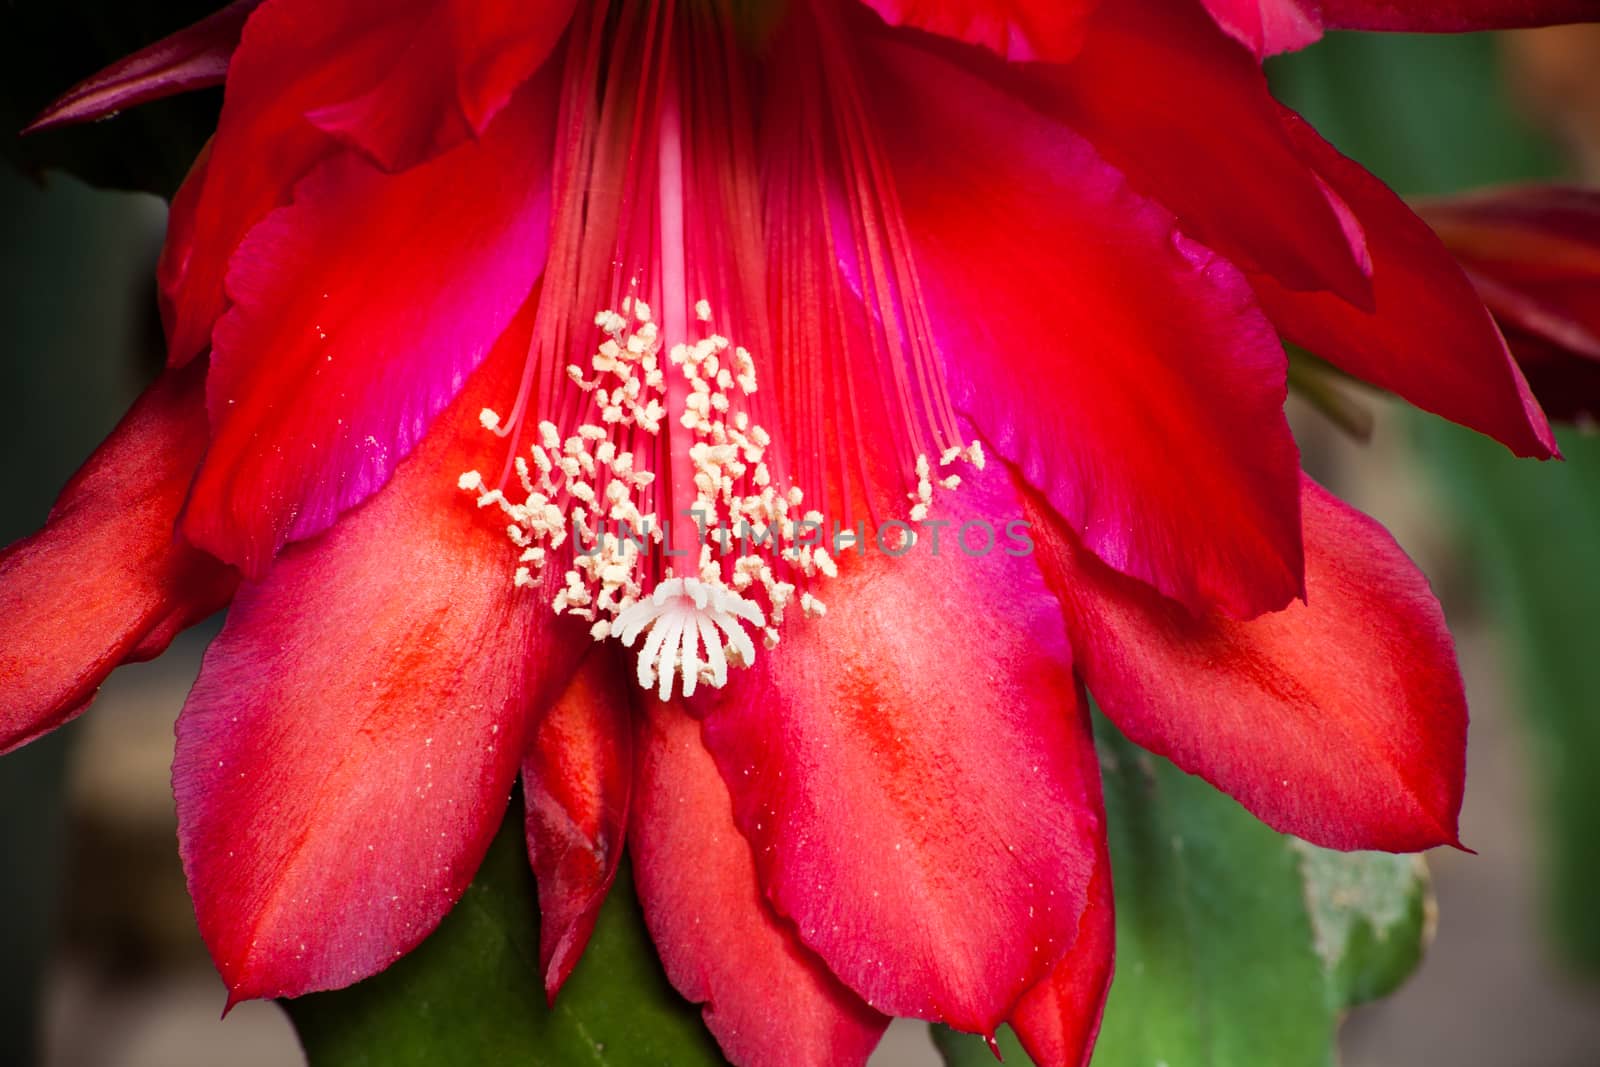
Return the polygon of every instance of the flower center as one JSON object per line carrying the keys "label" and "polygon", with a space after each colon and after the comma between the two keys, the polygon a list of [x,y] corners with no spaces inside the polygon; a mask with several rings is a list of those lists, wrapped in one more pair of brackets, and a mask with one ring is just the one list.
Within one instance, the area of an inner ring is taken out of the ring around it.
{"label": "flower center", "polygon": [[481,505],[501,508],[521,557],[512,580],[559,612],[585,619],[595,640],[617,639],[639,651],[639,680],[663,696],[726,683],[729,666],[753,663],[757,638],[770,650],[787,624],[825,614],[825,586],[845,552],[906,554],[939,489],[954,489],[960,478],[941,469],[963,459],[981,465],[982,453],[960,439],[892,179],[866,112],[849,33],[827,5],[786,7],[783,47],[750,55],[732,4],[674,5],[622,0],[616,5],[578,5],[564,48],[550,239],[524,373],[506,417],[485,411],[483,424],[509,441],[506,465],[496,476],[467,472],[459,482]]}
{"label": "flower center", "polygon": [[[586,620],[596,642],[615,637],[631,649],[641,635],[648,635],[638,657],[638,683],[667,700],[679,683],[684,696],[692,695],[698,684],[726,685],[729,665],[750,666],[757,656],[749,628],[759,630],[767,650],[776,647],[786,614],[796,604],[805,617],[822,618],[827,607],[813,589],[839,572],[833,553],[869,550],[863,523],[848,531],[803,506],[805,494],[798,485],[778,484],[766,459],[773,437],[752,419],[745,405],[757,388],[755,359],[748,351],[710,330],[711,308],[703,299],[694,308],[706,335],[674,346],[663,362],[661,332],[647,303],[629,296],[621,313],[607,309],[594,318],[604,338],[585,367],[571,363],[566,376],[589,399],[588,417],[566,436],[549,420],[538,424],[539,439],[513,461],[521,499],[489,486],[476,469],[460,475],[459,488],[474,495],[479,507],[497,506],[509,521],[505,534],[521,552],[512,580],[518,588],[547,588],[539,578],[556,559],[568,564],[550,608]],[[670,415],[689,435],[669,439],[668,463],[688,462],[695,493],[692,507],[682,516],[664,515],[662,483],[648,466]],[[919,455],[909,516],[913,523],[926,519],[936,488],[956,489],[959,475],[934,478],[933,461]],[[977,443],[946,449],[937,462],[943,468],[963,459],[981,468],[984,456]],[[695,530],[693,551],[671,535],[675,519]],[[488,431],[500,431],[500,414],[484,408],[479,419]],[[669,394],[682,392],[676,412],[665,407]],[[684,383],[683,390],[668,390],[669,376]],[[895,544],[890,551],[900,556],[910,545]]]}

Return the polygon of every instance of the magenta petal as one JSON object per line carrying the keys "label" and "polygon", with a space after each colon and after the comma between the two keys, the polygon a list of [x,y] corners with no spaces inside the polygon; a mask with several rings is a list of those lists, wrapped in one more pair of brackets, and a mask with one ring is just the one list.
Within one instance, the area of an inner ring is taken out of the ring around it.
{"label": "magenta petal", "polygon": [[457,474],[500,460],[501,444],[477,425],[477,409],[510,399],[528,331],[508,340],[383,491],[324,536],[285,552],[262,583],[243,586],[179,719],[174,771],[180,850],[202,935],[230,991],[230,1001],[342,987],[380,970],[423,940],[466,888],[501,820],[525,747],[532,710],[563,688],[575,663],[551,614],[509,582],[503,526],[456,489]]}
{"label": "magenta petal", "polygon": [[1301,49],[1322,37],[1323,28],[1320,16],[1320,0],[1204,0],[1216,23],[1260,57]]}
{"label": "magenta petal", "polygon": [[1319,39],[1324,28],[1416,32],[1457,32],[1524,27],[1596,20],[1600,14],[1592,0],[1371,0],[1203,0],[1218,24],[1261,57],[1304,47]]}
{"label": "magenta petal", "polygon": [[954,403],[1108,563],[1199,609],[1216,604],[1242,617],[1281,607],[1301,590],[1296,448],[1281,412],[1286,389],[1286,357],[1243,277],[1226,261],[1179,233],[1173,216],[1140,195],[1081,138],[941,59],[909,48],[884,46],[877,51],[883,136],[899,188],[932,326],[948,366]]}
{"label": "magenta petal", "polygon": [[1348,29],[1423,32],[1458,32],[1525,27],[1600,20],[1600,10],[1593,0],[1318,0],[1322,11],[1322,20],[1329,29]]}
{"label": "magenta petal", "polygon": [[864,1064],[889,1021],[844,987],[798,940],[792,927],[775,916],[761,895],[749,847],[732,821],[728,791],[701,740],[699,725],[678,705],[648,699],[639,715],[637,777],[630,835],[633,866],[646,920],[672,983],[687,999],[704,1005],[704,1019],[731,1061],[739,1067],[849,1067]]}
{"label": "magenta petal", "polygon": [[294,204],[274,212],[251,232],[234,257],[227,282],[236,306],[218,323],[208,396],[214,436],[185,515],[184,529],[197,544],[259,577],[282,544],[317,533],[383,485],[505,328],[541,271],[548,234],[551,83],[533,84],[481,142],[468,142],[423,166],[391,176],[350,152],[328,160],[299,185]]}
{"label": "magenta petal", "polygon": [[63,125],[93,121],[143,103],[222,83],[246,21],[262,0],[236,0],[223,9],[132,54],[72,87],[42,112],[23,132],[32,133]]}
{"label": "magenta petal", "polygon": [[[770,900],[835,974],[880,1012],[947,1021],[961,1029],[992,1034],[1018,997],[1048,973],[1075,938],[1103,826],[1084,757],[1085,744],[1060,611],[1027,551],[1016,499],[1006,472],[992,462],[987,473],[964,472],[960,490],[939,501],[928,521],[946,523],[937,546],[926,532],[903,558],[848,553],[824,590],[827,618],[786,622],[782,644],[732,680],[707,710],[705,731]],[[957,543],[966,522],[967,551]],[[985,547],[984,523],[995,538]]]}
{"label": "magenta petal", "polygon": [[864,0],[891,25],[911,27],[989,49],[1007,60],[1063,62],[1072,58],[1083,39],[1089,17],[1103,0]]}

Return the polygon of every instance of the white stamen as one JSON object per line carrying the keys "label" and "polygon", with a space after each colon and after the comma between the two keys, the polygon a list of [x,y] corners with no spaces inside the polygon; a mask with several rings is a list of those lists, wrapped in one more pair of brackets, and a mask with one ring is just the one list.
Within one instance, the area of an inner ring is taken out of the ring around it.
{"label": "white stamen", "polygon": [[[548,598],[553,611],[583,619],[596,642],[615,637],[630,649],[645,635],[638,657],[637,680],[665,701],[677,692],[691,697],[699,685],[725,686],[729,669],[754,663],[756,631],[767,649],[777,646],[786,611],[795,606],[806,619],[821,620],[828,608],[812,591],[841,571],[838,562],[816,542],[825,515],[812,507],[795,523],[806,497],[799,486],[780,482],[764,457],[773,437],[743,409],[756,387],[755,359],[719,333],[674,343],[669,352],[650,306],[630,294],[621,304],[622,313],[602,310],[594,320],[604,335],[588,361],[596,376],[586,380],[581,363],[568,366],[568,377],[587,398],[588,418],[566,435],[551,421],[538,422],[538,441],[510,463],[524,496],[513,500],[473,470],[459,475],[458,487],[474,496],[479,507],[497,506],[509,521],[505,535],[520,552],[511,582]],[[670,443],[687,457],[705,542],[688,576],[680,576],[661,558],[665,525],[657,520],[656,472],[638,468],[659,453],[659,444],[637,440],[640,434],[659,436],[669,415],[690,433],[688,444]],[[936,490],[955,489],[962,480],[917,456],[910,512],[914,522],[927,518]],[[936,453],[943,469],[961,458],[982,470],[983,452],[975,442]],[[666,410],[668,374],[680,374],[687,387],[678,411]],[[478,420],[485,429],[508,437],[498,413],[484,407]],[[702,299],[693,306],[698,321],[710,322],[711,304]],[[843,530],[834,544],[852,548],[860,538]],[[566,570],[545,574],[551,558],[561,560]],[[557,555],[570,538],[574,552]],[[900,543],[915,545],[915,534],[906,534]]]}
{"label": "white stamen", "polygon": [[[728,657],[715,633],[718,629],[744,664],[754,663],[755,647],[740,621],[759,627],[766,625],[762,609],[726,586],[708,584],[695,578],[673,578],[659,583],[648,597],[642,598],[617,616],[611,631],[630,649],[642,633],[650,633],[639,655],[637,678],[642,688],[657,686],[660,699],[670,699],[675,677],[681,675],[683,696],[692,696],[700,676],[700,664],[710,666],[710,683],[718,687],[726,685]],[[702,644],[706,650],[703,660],[700,653]]]}

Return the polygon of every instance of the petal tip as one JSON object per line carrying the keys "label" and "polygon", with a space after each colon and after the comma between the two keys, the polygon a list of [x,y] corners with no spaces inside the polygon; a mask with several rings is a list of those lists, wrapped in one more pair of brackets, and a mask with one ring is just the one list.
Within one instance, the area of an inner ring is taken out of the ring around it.
{"label": "petal tip", "polygon": [[64,117],[61,110],[57,104],[53,104],[42,111],[25,126],[18,131],[18,137],[24,137],[48,130],[66,124],[68,120]]}

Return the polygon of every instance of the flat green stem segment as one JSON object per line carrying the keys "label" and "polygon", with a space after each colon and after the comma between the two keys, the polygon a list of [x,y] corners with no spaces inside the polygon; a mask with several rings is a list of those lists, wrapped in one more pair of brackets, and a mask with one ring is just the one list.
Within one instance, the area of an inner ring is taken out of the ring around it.
{"label": "flat green stem segment", "polygon": [[[1226,795],[1128,742],[1102,719],[1097,721],[1097,744],[1102,755],[1117,910],[1117,970],[1093,1064],[1097,1067],[1333,1067],[1338,1019],[1349,1006],[1393,990],[1419,961],[1430,907],[1424,867],[1419,857],[1329,852],[1267,828]],[[952,1067],[978,1067],[995,1061],[980,1039],[936,1029],[935,1041]],[[1007,1064],[1028,1063],[1009,1032],[1000,1041]]]}
{"label": "flat green stem segment", "polygon": [[522,835],[521,802],[517,801],[470,888],[432,936],[385,972],[347,989],[285,1001],[312,1067],[436,1067],[441,1064],[470,1064],[476,1067],[640,1067],[718,1065],[725,1063],[696,1010],[669,987],[643,925],[626,862],[603,908],[591,944],[552,1008],[547,1008],[538,961],[538,914]]}

